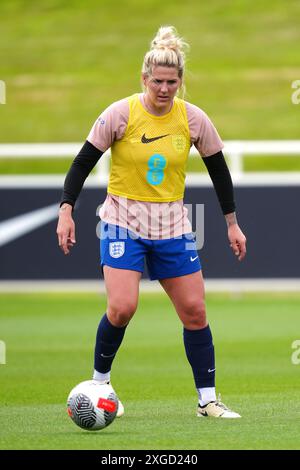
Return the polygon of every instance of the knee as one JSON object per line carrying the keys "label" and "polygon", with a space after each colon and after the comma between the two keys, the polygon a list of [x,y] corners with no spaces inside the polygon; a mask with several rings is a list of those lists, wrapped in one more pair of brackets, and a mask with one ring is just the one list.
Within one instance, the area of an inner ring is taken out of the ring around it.
{"label": "knee", "polygon": [[205,328],[207,324],[206,313],[205,301],[203,299],[202,301],[190,299],[185,306],[184,311],[184,317],[183,319],[184,327],[188,329],[200,329]]}
{"label": "knee", "polygon": [[123,327],[127,325],[133,316],[137,308],[137,303],[130,301],[126,302],[118,303],[117,302],[113,302],[108,305],[107,311],[107,315],[109,320],[114,326],[119,327]]}

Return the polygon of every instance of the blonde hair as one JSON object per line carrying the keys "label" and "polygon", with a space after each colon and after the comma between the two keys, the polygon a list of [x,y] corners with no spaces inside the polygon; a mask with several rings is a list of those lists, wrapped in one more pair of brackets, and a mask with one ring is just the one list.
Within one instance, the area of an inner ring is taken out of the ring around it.
{"label": "blonde hair", "polygon": [[176,67],[178,71],[178,75],[180,79],[183,79],[185,66],[185,52],[189,47],[187,43],[179,36],[174,26],[161,26],[159,29],[155,37],[151,43],[151,48],[145,55],[142,68],[142,73],[151,76],[153,66],[159,66]]}

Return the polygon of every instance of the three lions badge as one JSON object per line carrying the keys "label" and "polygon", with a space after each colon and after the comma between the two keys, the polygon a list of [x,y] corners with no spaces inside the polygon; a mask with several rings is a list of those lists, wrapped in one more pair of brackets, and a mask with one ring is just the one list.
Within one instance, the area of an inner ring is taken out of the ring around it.
{"label": "three lions badge", "polygon": [[118,258],[122,256],[124,254],[125,250],[125,242],[123,241],[119,241],[115,242],[110,242],[109,245],[109,252],[111,257],[114,258]]}

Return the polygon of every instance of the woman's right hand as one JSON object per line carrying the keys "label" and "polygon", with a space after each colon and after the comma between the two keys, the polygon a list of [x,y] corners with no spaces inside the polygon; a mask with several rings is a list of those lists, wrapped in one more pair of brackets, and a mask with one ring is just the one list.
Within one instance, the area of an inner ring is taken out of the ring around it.
{"label": "woman's right hand", "polygon": [[59,211],[59,218],[56,232],[58,237],[58,242],[60,247],[64,253],[66,255],[70,253],[70,248],[73,247],[76,242],[75,235],[75,225],[74,221],[72,217],[72,207],[70,204],[64,203],[61,207]]}

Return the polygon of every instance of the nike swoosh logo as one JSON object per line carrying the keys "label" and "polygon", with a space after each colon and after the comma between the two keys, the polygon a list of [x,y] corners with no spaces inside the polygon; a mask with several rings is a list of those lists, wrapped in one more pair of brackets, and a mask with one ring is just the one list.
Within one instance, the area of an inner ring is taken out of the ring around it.
{"label": "nike swoosh logo", "polygon": [[215,368],[213,369],[208,369],[208,373],[214,372],[216,369]]}
{"label": "nike swoosh logo", "polygon": [[7,244],[16,239],[50,222],[58,217],[58,203],[55,204],[14,217],[5,221],[0,222],[0,246]]}
{"label": "nike swoosh logo", "polygon": [[109,358],[115,356],[116,353],[115,353],[111,355],[105,355],[101,353],[100,356],[104,358]]}
{"label": "nike swoosh logo", "polygon": [[141,142],[145,144],[150,143],[157,140],[165,137],[169,135],[170,134],[155,137],[151,138],[146,138],[145,134],[144,133],[141,139]]}
{"label": "nike swoosh logo", "polygon": [[197,255],[195,258],[190,257],[190,261],[192,261],[192,262],[196,260],[198,257]]}

